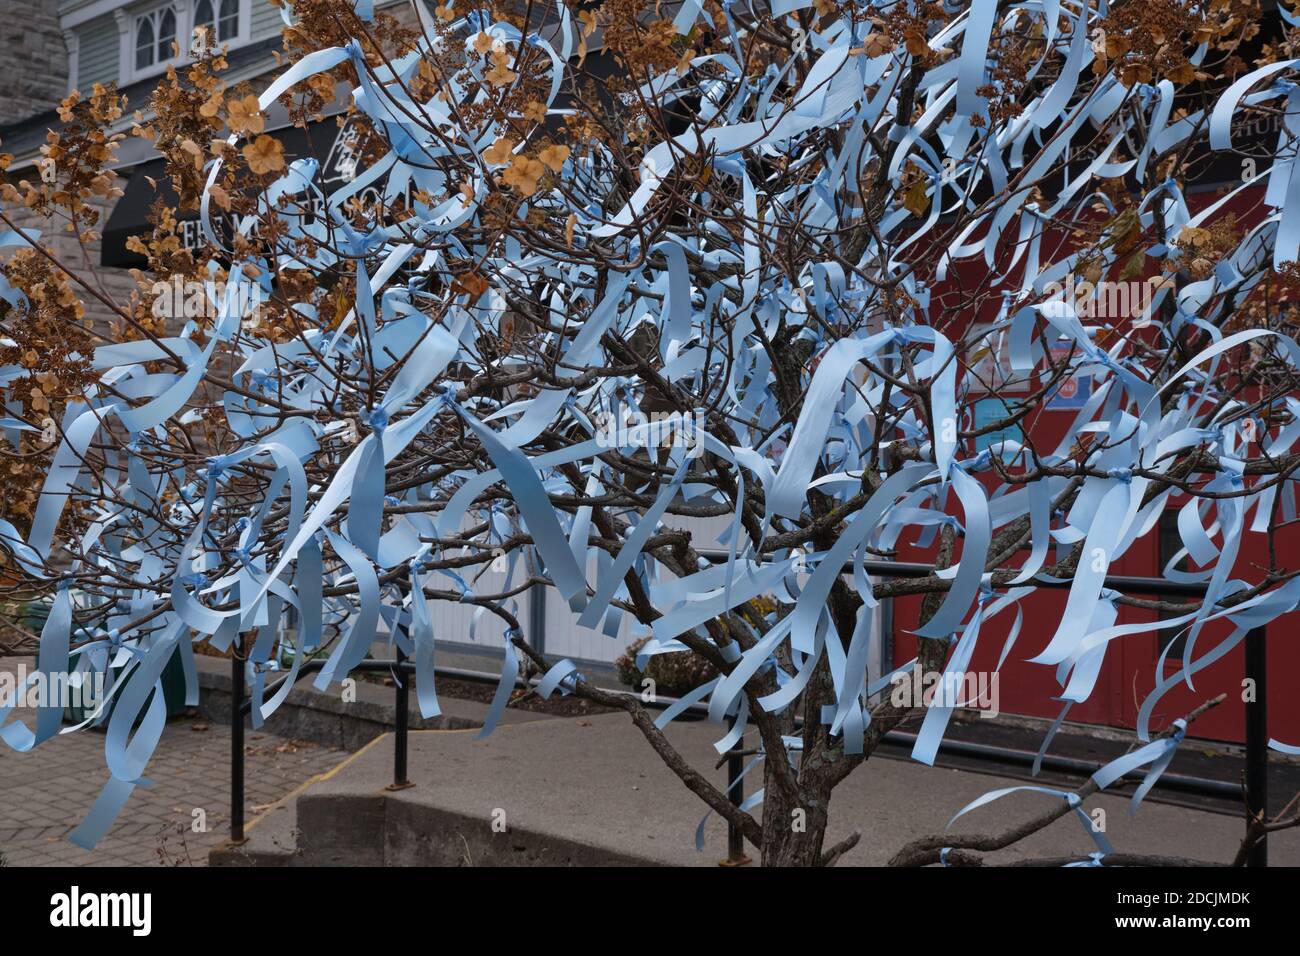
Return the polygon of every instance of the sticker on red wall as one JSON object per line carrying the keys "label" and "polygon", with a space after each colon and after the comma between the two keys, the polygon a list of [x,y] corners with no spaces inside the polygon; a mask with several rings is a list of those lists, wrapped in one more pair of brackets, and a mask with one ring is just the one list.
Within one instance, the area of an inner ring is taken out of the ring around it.
{"label": "sticker on red wall", "polygon": [[[997,398],[984,398],[973,403],[972,429],[977,430],[1006,419],[1012,414],[1006,402]],[[1023,443],[1025,439],[1022,431],[1017,424],[974,436],[974,449],[977,454],[998,442],[1005,440],[1012,440]]]}
{"label": "sticker on red wall", "polygon": [[[1090,375],[1073,375],[1065,378],[1047,394],[1045,407],[1046,411],[1066,411],[1081,409],[1091,396],[1092,379]],[[1071,343],[1067,340],[1062,340],[1051,347],[1051,358],[1054,366],[1064,362],[1071,353]]]}

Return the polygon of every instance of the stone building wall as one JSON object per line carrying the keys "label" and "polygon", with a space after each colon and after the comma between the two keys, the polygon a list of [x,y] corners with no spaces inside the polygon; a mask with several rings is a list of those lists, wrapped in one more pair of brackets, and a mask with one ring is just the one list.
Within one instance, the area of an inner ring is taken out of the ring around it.
{"label": "stone building wall", "polygon": [[[58,22],[57,0],[0,0],[0,51],[15,51],[0,73],[0,128],[53,109],[67,92],[68,60]],[[6,205],[6,211],[23,230],[40,230],[43,241],[62,262],[111,300],[125,307],[137,286],[128,269],[101,266],[101,242],[80,243],[62,222],[50,222],[26,209]],[[79,289],[92,329],[104,333],[115,313],[89,291]],[[418,28],[419,20],[409,1],[383,2],[377,5],[412,28]],[[94,229],[101,233],[117,200],[91,197],[87,200],[101,207],[101,218]],[[267,86],[279,73],[268,57],[267,72],[250,80],[254,92]],[[39,176],[37,169],[29,168],[11,174],[12,181]],[[116,185],[125,189],[130,170],[124,170]],[[7,251],[0,252],[0,263],[7,258]],[[267,0],[255,0],[255,10]],[[274,14],[276,30],[280,23],[278,13]]]}
{"label": "stone building wall", "polygon": [[[84,244],[60,222],[48,219],[30,210],[8,206],[5,211],[23,231],[40,230],[42,243],[58,259],[110,300],[125,308],[137,286],[129,271],[122,268],[106,268],[101,266],[101,243],[99,239]],[[78,287],[91,328],[102,335],[107,333],[110,320],[116,317],[114,312],[91,292]],[[118,200],[91,196],[86,202],[99,208],[101,217],[95,228],[96,233],[101,233],[112,209]],[[118,188],[125,188],[127,177],[119,176],[117,182]],[[36,175],[35,170],[28,170],[27,175]],[[14,180],[24,178],[20,173]]]}
{"label": "stone building wall", "polygon": [[59,23],[56,0],[0,0],[0,48],[6,56],[0,74],[0,128],[53,108],[67,92],[69,64],[67,51]]}

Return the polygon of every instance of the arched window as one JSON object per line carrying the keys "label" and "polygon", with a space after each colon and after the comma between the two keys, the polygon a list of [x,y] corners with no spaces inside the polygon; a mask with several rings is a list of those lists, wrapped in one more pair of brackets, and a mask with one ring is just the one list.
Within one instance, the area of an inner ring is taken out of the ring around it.
{"label": "arched window", "polygon": [[137,20],[135,39],[136,43],[135,66],[137,70],[149,67],[155,62],[154,32],[153,17],[147,15]]}
{"label": "arched window", "polygon": [[174,57],[173,46],[177,32],[177,20],[175,11],[169,7],[161,10],[158,15],[157,38],[157,62],[164,62]]}
{"label": "arched window", "polygon": [[175,57],[173,46],[178,37],[179,16],[174,5],[168,4],[149,11],[136,17],[134,33],[135,51],[134,67],[137,72],[171,60]]}
{"label": "arched window", "polygon": [[194,9],[194,27],[207,27],[209,40],[222,42],[236,39],[239,33],[240,15],[240,0],[198,0]]}
{"label": "arched window", "polygon": [[195,28],[202,27],[208,28],[208,36],[215,39],[215,23],[216,19],[212,0],[198,0],[195,8],[194,21],[193,25]]}
{"label": "arched window", "polygon": [[220,6],[219,39],[223,41],[234,39],[239,33],[240,0],[221,0]]}

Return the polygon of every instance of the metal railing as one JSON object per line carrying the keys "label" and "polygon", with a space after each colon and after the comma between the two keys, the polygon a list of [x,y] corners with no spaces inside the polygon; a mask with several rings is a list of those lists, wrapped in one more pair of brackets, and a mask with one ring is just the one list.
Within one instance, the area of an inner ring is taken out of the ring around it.
{"label": "metal railing", "polygon": [[[1266,690],[1266,629],[1258,628],[1248,632],[1245,642],[1244,678],[1254,682],[1255,706],[1247,706],[1245,726],[1246,736],[1245,796],[1249,815],[1267,815],[1268,740]],[[244,715],[251,713],[252,701],[244,696],[244,658],[239,656],[240,642],[235,642],[231,666],[231,844],[245,843],[244,786]],[[394,659],[367,659],[355,667],[356,672],[393,672],[395,689],[395,719],[392,791],[413,786],[408,779],[409,689],[414,666],[399,648]],[[1107,575],[1104,586],[1110,590],[1154,596],[1204,597],[1205,585],[1119,575]],[[1032,763],[1035,755],[1025,751],[964,741],[944,740],[939,751],[973,758],[1015,763]],[[1165,773],[1155,787],[1217,797],[1237,795],[1241,789],[1225,781]],[[934,568],[922,564],[867,559],[866,571],[878,577],[911,578],[931,576]],[[738,807],[744,800],[742,741],[737,741],[727,756],[727,780],[729,800]],[[1044,756],[1042,766],[1074,773],[1093,773],[1103,765],[1064,757]],[[727,866],[747,863],[741,828],[729,821]],[[498,676],[455,668],[434,668],[438,676],[495,682]],[[1263,835],[1248,853],[1247,866],[1267,867],[1267,836]],[[884,734],[885,742],[909,747],[915,736],[899,730]],[[296,673],[295,681],[323,669],[324,660],[305,661]],[[1049,587],[1069,587],[1071,580],[1040,577],[1034,583]],[[701,555],[712,560],[727,560],[727,551],[702,551]],[[289,679],[288,674],[265,689],[269,698]],[[659,698],[650,704],[661,709],[677,702],[671,698]],[[686,709],[694,713],[707,713],[707,706],[697,702]],[[536,676],[530,680],[517,679],[525,687],[540,681]],[[1132,771],[1126,778],[1141,779],[1140,771]]]}

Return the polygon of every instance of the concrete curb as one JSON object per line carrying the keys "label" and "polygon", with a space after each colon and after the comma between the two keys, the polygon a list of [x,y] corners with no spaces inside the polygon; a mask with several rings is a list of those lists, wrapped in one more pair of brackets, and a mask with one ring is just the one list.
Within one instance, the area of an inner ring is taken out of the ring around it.
{"label": "concrete curb", "polygon": [[[380,735],[394,729],[396,712],[393,689],[363,680],[356,681],[356,700],[345,702],[337,689],[326,692],[318,691],[305,679],[297,684],[277,710],[258,731],[289,738],[308,741],[351,752],[359,749]],[[230,664],[226,659],[197,654],[196,661],[200,692],[200,711],[205,718],[214,722],[229,723],[231,704]],[[439,702],[443,712],[438,718],[422,719],[413,693],[409,710],[410,728],[414,730],[454,730],[480,728],[488,709],[487,705],[443,696]],[[502,722],[522,722],[549,718],[529,711],[507,710]]]}

